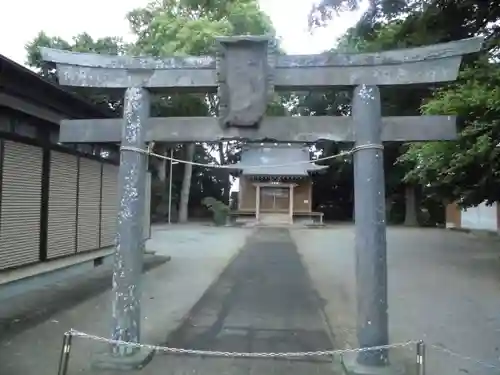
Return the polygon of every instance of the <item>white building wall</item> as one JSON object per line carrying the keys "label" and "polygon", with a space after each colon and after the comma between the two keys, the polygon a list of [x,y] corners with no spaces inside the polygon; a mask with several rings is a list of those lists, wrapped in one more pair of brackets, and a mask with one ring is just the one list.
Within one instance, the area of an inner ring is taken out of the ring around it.
{"label": "white building wall", "polygon": [[470,208],[461,212],[461,227],[465,229],[488,230],[497,231],[497,202],[490,206],[488,206],[484,203],[482,203],[475,207]]}

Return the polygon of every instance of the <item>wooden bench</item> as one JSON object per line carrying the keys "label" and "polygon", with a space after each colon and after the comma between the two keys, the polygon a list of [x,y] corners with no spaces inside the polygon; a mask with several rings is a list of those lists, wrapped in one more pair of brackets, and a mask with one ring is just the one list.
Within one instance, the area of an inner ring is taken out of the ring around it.
{"label": "wooden bench", "polygon": [[246,211],[232,210],[234,211],[230,211],[228,215],[230,221],[234,223],[239,217],[254,217],[255,219],[255,212],[250,211]]}
{"label": "wooden bench", "polygon": [[229,214],[231,216],[255,216],[255,212],[253,211],[240,211],[236,210],[234,211],[230,211]]}
{"label": "wooden bench", "polygon": [[309,217],[313,219],[316,218],[319,220],[319,224],[323,225],[323,221],[324,213],[322,212],[294,212],[294,217]]}

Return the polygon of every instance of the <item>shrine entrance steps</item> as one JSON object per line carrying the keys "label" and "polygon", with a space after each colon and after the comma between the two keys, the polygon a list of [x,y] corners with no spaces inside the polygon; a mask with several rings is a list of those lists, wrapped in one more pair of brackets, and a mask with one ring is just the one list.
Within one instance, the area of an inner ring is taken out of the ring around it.
{"label": "shrine entrance steps", "polygon": [[296,228],[323,228],[326,226],[323,224],[315,223],[311,221],[306,221],[296,220],[292,223],[286,222],[288,223],[271,223],[267,222],[267,223],[258,222],[255,220],[253,221],[249,221],[245,223],[238,223],[237,226],[248,228],[289,228],[287,229]]}
{"label": "shrine entrance steps", "polygon": [[280,213],[267,213],[263,214],[260,214],[258,221],[258,225],[259,224],[263,226],[269,226],[280,225],[278,226],[286,225],[290,225],[292,222],[289,214],[285,213],[286,214]]}
{"label": "shrine entrance steps", "polygon": [[323,227],[324,225],[322,221],[315,220],[314,218],[305,216],[294,217],[293,222],[290,220],[290,216],[288,214],[276,213],[268,213],[262,214],[262,212],[258,220],[253,216],[242,216],[234,218],[231,225],[250,228],[255,227],[264,227],[285,228],[298,227],[302,228],[307,227]]}

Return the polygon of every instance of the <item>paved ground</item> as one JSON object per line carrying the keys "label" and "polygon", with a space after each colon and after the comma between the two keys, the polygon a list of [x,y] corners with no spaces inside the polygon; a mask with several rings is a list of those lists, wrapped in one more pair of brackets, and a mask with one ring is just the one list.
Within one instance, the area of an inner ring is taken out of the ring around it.
{"label": "paved ground", "polygon": [[[206,350],[253,352],[303,352],[332,348],[329,332],[325,323],[319,299],[302,264],[295,247],[286,229],[260,229],[254,233],[244,249],[226,270],[219,281],[207,292],[190,314],[190,318],[169,338],[168,346]],[[146,374],[199,374],[214,375],[229,374],[233,375],[288,374],[331,374],[331,362],[326,358],[285,360],[265,359],[234,359],[157,356],[146,370]]]}
{"label": "paved ground", "polygon": [[[355,324],[354,236],[352,227],[340,226],[324,229],[290,230],[299,254],[285,231],[254,232],[241,255],[234,258],[251,231],[239,228],[179,227],[156,229],[147,247],[172,256],[172,261],[149,271],[144,278],[143,318],[143,342],[166,343],[168,334],[181,325],[168,339],[168,345],[231,351],[280,351],[313,350],[331,347],[331,336],[335,349],[356,345]],[[498,365],[497,369],[486,368],[448,355],[428,347],[427,374],[444,375],[466,374],[487,375],[500,373],[500,240],[492,238],[479,238],[473,235],[436,229],[391,228],[388,233],[389,306],[391,342],[419,339]],[[23,323],[0,340],[0,375],[54,375],[56,370],[62,332],[72,327],[87,332],[107,336],[109,332],[110,300],[107,282],[100,285],[102,293],[72,307],[51,299],[45,303],[57,303],[61,310],[43,322]],[[332,372],[330,364],[318,361],[216,359],[158,355],[140,373],[145,375],[216,374],[328,374]],[[69,374],[92,373],[89,369],[93,354],[106,349],[105,345],[79,339],[74,344]],[[391,358],[413,360],[414,352],[407,348],[390,351]],[[204,293],[233,257],[232,262],[217,283]],[[330,333],[323,322],[322,310],[332,328]],[[188,321],[182,319],[196,302]],[[75,300],[82,290],[75,290]]]}
{"label": "paved ground", "polygon": [[[84,274],[69,277],[58,282],[50,284],[50,288],[38,288],[30,292],[20,294],[3,300],[0,297],[0,336],[4,342],[27,330],[44,322],[60,311],[73,308],[83,301],[101,294],[103,290],[103,286],[108,287],[112,276],[112,264],[108,265],[103,265],[93,270],[91,274]],[[167,262],[168,257],[147,254],[144,260],[144,271],[146,272]]]}
{"label": "paved ground", "polygon": [[[179,325],[185,315],[200,298],[213,281],[217,278],[231,259],[238,253],[250,231],[236,228],[217,228],[201,226],[174,226],[170,229],[165,226],[154,228],[152,240],[147,243],[148,250],[154,250],[160,255],[172,255],[171,261],[153,269],[146,273],[143,280],[143,321],[141,322],[144,341],[157,344],[165,342],[167,335]],[[52,315],[43,321],[24,320],[16,315],[15,319],[19,319],[14,337],[2,335],[0,339],[0,375],[52,375],[56,373],[63,333],[71,328],[108,337],[111,313],[109,288],[110,278],[94,284],[92,293],[86,293],[87,288],[80,286],[73,291],[73,304],[68,306],[65,295],[55,295],[48,290],[39,290],[42,295],[51,297],[44,304],[57,304],[56,308],[51,307]],[[74,342],[69,374],[89,373],[89,366],[93,354],[104,349],[103,345],[79,339]],[[10,301],[1,301],[3,312]],[[46,308],[42,302],[37,308],[41,310]],[[88,298],[90,294],[95,296]]]}
{"label": "paved ground", "polygon": [[[471,374],[478,375],[500,374],[500,242],[498,238],[483,238],[459,232],[431,229],[390,228],[388,232],[388,265],[390,334],[392,342],[420,339],[498,365],[497,369],[488,368],[441,353],[434,349],[428,348],[428,374],[439,375]],[[335,344],[340,347],[357,346],[355,332],[356,309],[355,305],[354,252],[354,232],[351,226],[338,226],[330,229],[294,230],[293,236],[318,290],[326,305],[325,309],[335,335]],[[393,358],[399,357],[403,354],[414,357],[408,348],[391,351]]]}

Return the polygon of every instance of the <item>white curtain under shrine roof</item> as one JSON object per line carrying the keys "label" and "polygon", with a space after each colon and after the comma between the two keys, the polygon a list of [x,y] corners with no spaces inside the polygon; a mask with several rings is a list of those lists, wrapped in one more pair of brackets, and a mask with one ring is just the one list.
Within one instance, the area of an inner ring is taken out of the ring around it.
{"label": "white curtain under shrine roof", "polygon": [[[310,159],[309,147],[299,144],[281,144],[266,143],[262,144],[249,144],[244,147],[241,156],[241,161],[234,165],[234,169],[240,171],[242,176],[296,176],[298,177],[307,176],[311,173],[328,168],[328,166],[317,165]],[[266,165],[272,166],[279,165],[275,167],[261,168]],[[291,163],[297,162],[296,165]]]}

